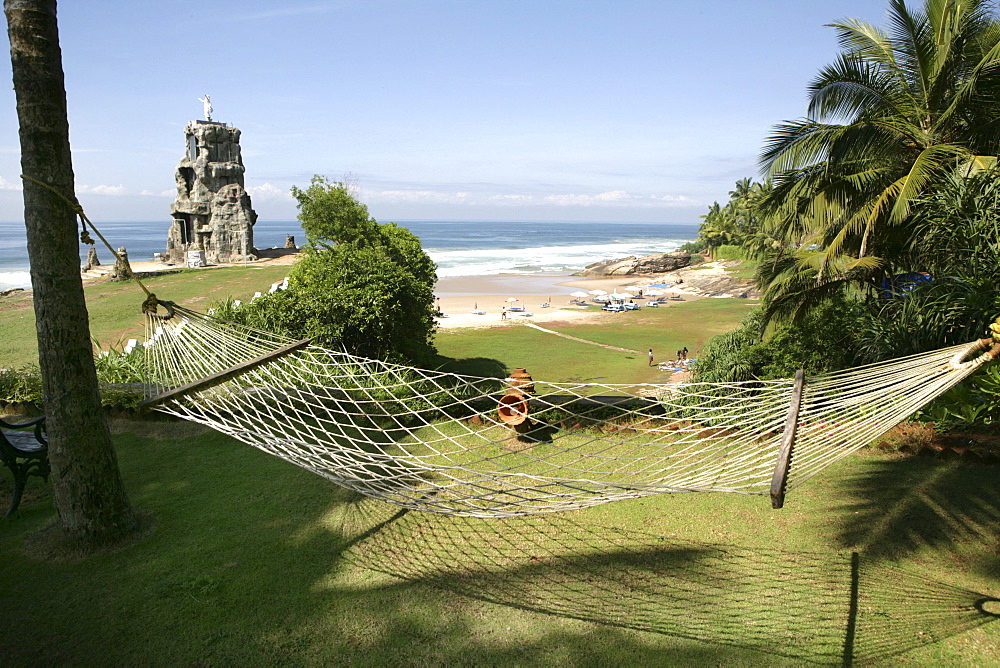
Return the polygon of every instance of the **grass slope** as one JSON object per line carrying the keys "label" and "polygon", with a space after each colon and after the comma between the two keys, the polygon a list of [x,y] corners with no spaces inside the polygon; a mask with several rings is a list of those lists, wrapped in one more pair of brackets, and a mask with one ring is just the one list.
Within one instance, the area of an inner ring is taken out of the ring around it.
{"label": "grass slope", "polygon": [[[270,285],[288,275],[288,265],[250,266],[244,267],[225,267],[207,270],[186,270],[179,273],[141,279],[147,288],[161,299],[173,301],[196,310],[206,310],[214,303],[230,297],[247,301],[256,291],[266,292]],[[142,339],[144,335],[144,322],[140,307],[146,295],[135,282],[118,283],[103,281],[85,284],[85,292],[92,336],[104,348],[132,338]],[[0,367],[15,368],[27,363],[37,363],[37,344],[31,294],[16,293],[0,300]]]}
{"label": "grass slope", "polygon": [[[843,663],[846,647],[855,660],[888,665],[988,665],[1000,654],[1000,611],[995,602],[975,602],[998,594],[1000,502],[995,495],[995,468],[873,454],[854,457],[790,496],[785,510],[773,511],[765,498],[718,494],[667,495],[601,506],[584,511],[509,520],[466,519],[409,512],[358,497],[298,468],[193,425],[130,424],[116,438],[123,475],[133,502],[155,514],[157,525],[145,539],[120,552],[62,564],[40,561],[24,548],[26,538],[54,517],[49,488],[34,478],[21,512],[0,522],[0,601],[5,627],[0,637],[0,664],[153,665],[203,664],[472,665],[787,665]],[[9,479],[2,479],[0,499],[10,493]]]}
{"label": "grass slope", "polygon": [[445,329],[437,332],[436,341],[441,356],[453,360],[444,367],[449,370],[489,374],[490,370],[524,367],[537,379],[568,382],[583,381],[611,383],[639,383],[662,382],[668,375],[648,365],[646,350],[652,348],[657,361],[676,359],[676,351],[687,346],[693,358],[710,337],[734,329],[753,303],[738,299],[704,299],[672,305],[668,307],[616,314],[601,312],[597,323],[564,322],[546,323],[543,328],[597,343],[635,350],[638,354],[610,350],[594,345],[572,341],[530,328],[521,323],[487,329]]}

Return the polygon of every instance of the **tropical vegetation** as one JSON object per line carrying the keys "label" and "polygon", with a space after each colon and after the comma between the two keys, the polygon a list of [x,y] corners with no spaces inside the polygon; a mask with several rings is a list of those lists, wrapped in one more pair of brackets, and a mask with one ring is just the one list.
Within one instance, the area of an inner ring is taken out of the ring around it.
{"label": "tropical vegetation", "polygon": [[809,303],[811,291],[827,294],[847,284],[869,286],[889,274],[913,270],[922,243],[913,215],[923,199],[946,179],[969,176],[995,165],[1000,132],[1000,28],[991,3],[983,1],[925,0],[922,10],[910,10],[902,0],[890,0],[886,30],[851,18],[833,24],[843,51],[834,63],[824,68],[810,84],[808,117],[779,124],[766,142],[760,163],[774,184],[762,208],[770,218],[770,229],[784,242],[779,252],[791,259],[768,277],[769,313],[788,314]]}
{"label": "tropical vegetation", "polygon": [[700,241],[712,253],[731,245],[756,262],[756,280],[762,292],[762,306],[732,338],[741,351],[707,357],[713,363],[703,366],[704,377],[763,377],[788,370],[789,363],[818,367],[795,341],[804,333],[824,339],[822,323],[841,331],[825,335],[844,347],[826,366],[878,360],[981,337],[1000,310],[1000,168],[1000,25],[992,3],[981,0],[926,0],[914,8],[901,0],[890,0],[884,28],[851,18],[834,22],[841,53],[810,82],[807,116],[778,124],[764,144],[760,158],[764,181],[740,180],[724,207],[715,202],[703,218]]}

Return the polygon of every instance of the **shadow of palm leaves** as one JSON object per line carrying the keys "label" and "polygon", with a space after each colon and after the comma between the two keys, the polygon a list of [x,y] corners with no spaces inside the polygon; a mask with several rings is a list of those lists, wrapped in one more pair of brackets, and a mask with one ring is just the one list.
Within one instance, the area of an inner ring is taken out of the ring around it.
{"label": "shadow of palm leaves", "polygon": [[[919,457],[873,462],[862,473],[845,479],[837,494],[850,501],[830,511],[840,520],[839,538],[842,544],[862,549],[871,559],[880,558],[899,559],[918,549],[929,547],[950,549],[965,543],[997,543],[1000,520],[1000,501],[997,496],[996,467],[930,460]],[[982,572],[995,572],[996,563],[979,565]]]}
{"label": "shadow of palm leaves", "polygon": [[993,598],[885,566],[859,567],[860,560],[849,553],[813,554],[702,543],[585,524],[566,514],[488,520],[401,511],[378,501],[359,501],[345,517],[345,534],[355,536],[342,555],[352,563],[406,580],[433,586],[492,603],[585,621],[762,652],[808,662],[845,664],[896,655],[961,633],[1000,617]]}

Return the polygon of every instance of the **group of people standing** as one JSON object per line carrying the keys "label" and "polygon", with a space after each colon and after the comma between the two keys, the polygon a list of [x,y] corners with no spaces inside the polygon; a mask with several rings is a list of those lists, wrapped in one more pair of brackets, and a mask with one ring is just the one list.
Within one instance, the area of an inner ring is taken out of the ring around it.
{"label": "group of people standing", "polygon": [[[688,358],[688,350],[686,346],[682,349],[677,351],[677,361],[680,362],[686,361]],[[649,366],[654,366],[654,357],[653,350],[649,348],[648,355]]]}

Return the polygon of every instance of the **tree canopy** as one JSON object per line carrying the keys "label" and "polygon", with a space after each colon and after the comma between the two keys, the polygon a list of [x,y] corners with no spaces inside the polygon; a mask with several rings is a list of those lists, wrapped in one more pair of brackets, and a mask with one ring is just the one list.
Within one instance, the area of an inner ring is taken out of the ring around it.
{"label": "tree canopy", "polygon": [[416,236],[393,223],[380,224],[370,216],[367,207],[352,196],[345,185],[316,175],[308,188],[291,190],[298,202],[299,218],[308,240],[301,259],[291,270],[288,289],[264,297],[238,309],[229,308],[225,315],[254,326],[299,338],[311,338],[323,345],[342,348],[354,354],[385,360],[421,362],[433,355],[435,265],[423,250]]}
{"label": "tree canopy", "polygon": [[[799,367],[813,373],[925,351],[982,337],[1000,310],[1000,119],[1000,26],[993,3],[982,0],[922,0],[911,8],[901,0],[890,0],[883,28],[850,18],[833,23],[842,49],[834,62],[820,71],[810,85],[807,117],[778,124],[764,145],[760,160],[766,179],[762,185],[740,180],[725,206],[711,205],[699,234],[710,248],[733,244],[740,252],[728,254],[753,259],[763,307],[749,315],[738,330],[712,340],[702,353],[697,370],[699,380],[745,380],[788,376]],[[975,381],[938,400],[935,410],[969,423],[1000,408],[1000,383]]]}
{"label": "tree canopy", "polygon": [[983,0],[924,0],[921,8],[910,10],[902,0],[890,0],[885,29],[852,18],[834,22],[842,52],[832,64],[822,69],[810,85],[808,117],[779,124],[768,139],[759,160],[774,184],[763,205],[772,235],[783,240],[784,257],[764,279],[769,314],[793,312],[815,300],[812,291],[828,292],[843,284],[872,285],[880,276],[907,269],[918,233],[912,214],[926,193],[955,174],[968,175],[995,164],[1000,142],[1000,24],[993,13],[994,4]]}

